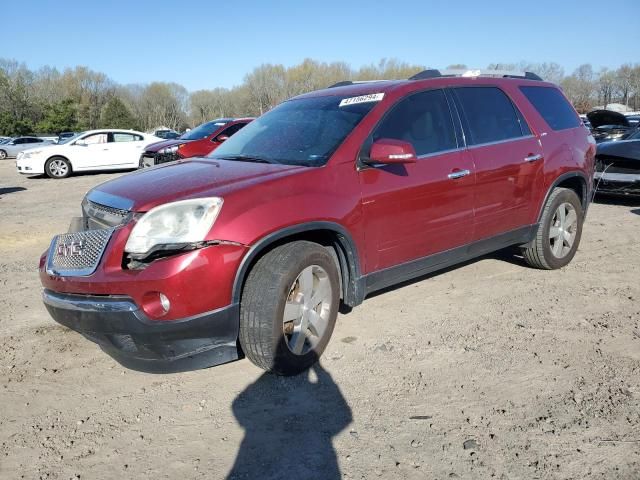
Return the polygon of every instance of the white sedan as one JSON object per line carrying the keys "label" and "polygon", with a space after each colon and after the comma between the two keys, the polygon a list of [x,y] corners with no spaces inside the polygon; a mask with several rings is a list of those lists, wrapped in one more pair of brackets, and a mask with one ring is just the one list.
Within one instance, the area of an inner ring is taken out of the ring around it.
{"label": "white sedan", "polygon": [[83,132],[66,140],[62,143],[41,148],[34,148],[21,152],[16,159],[16,165],[18,172],[25,175],[46,174],[52,178],[64,178],[69,176],[72,172],[106,170],[133,169],[138,168],[141,155],[146,145],[162,140],[152,135],[130,130],[101,129]]}

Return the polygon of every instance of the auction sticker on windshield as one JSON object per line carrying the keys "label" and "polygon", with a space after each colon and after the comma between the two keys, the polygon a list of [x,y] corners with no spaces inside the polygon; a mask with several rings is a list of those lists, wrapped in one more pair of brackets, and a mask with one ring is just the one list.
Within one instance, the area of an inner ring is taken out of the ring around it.
{"label": "auction sticker on windshield", "polygon": [[340,107],[362,103],[373,102],[378,102],[382,100],[384,96],[384,93],[376,93],[374,94],[370,94],[354,97],[346,98],[340,101],[339,106]]}

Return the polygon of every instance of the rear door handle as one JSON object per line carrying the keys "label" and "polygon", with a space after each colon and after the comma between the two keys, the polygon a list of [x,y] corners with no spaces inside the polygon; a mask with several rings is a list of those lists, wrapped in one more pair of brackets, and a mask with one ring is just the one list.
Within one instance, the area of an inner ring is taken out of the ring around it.
{"label": "rear door handle", "polygon": [[526,156],[524,159],[525,162],[532,162],[543,159],[543,155],[539,154],[533,154]]}
{"label": "rear door handle", "polygon": [[457,179],[468,175],[471,173],[470,170],[456,170],[447,175],[449,179]]}

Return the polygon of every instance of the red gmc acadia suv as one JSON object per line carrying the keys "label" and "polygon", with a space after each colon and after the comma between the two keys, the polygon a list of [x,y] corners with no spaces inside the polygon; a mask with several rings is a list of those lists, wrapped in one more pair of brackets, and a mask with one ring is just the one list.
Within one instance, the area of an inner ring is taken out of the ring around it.
{"label": "red gmc acadia suv", "polygon": [[54,319],[93,340],[125,366],[146,371],[175,371],[212,366],[246,356],[258,366],[279,374],[295,374],[307,368],[323,353],[333,330],[340,304],[350,307],[360,304],[370,292],[509,246],[521,246],[525,260],[535,268],[556,269],[570,263],[578,247],[583,222],[592,194],[595,142],[559,88],[529,73],[467,71],[462,75],[447,71],[428,70],[402,81],[345,82],[286,101],[246,126],[207,157],[177,161],[113,179],[89,191],[82,203],[82,218],[75,219],[68,233],[56,236],[39,262],[45,305]]}

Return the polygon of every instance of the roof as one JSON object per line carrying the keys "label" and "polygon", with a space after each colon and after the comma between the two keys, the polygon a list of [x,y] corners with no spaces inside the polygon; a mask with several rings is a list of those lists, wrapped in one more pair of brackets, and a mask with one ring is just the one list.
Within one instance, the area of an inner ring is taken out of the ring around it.
{"label": "roof", "polygon": [[298,99],[325,96],[342,96],[347,97],[364,95],[376,93],[386,93],[410,86],[417,86],[417,88],[443,88],[448,86],[479,85],[498,85],[508,83],[514,83],[518,85],[545,86],[558,87],[551,83],[538,80],[519,78],[485,77],[487,76],[475,77],[457,77],[442,76],[438,77],[412,80],[411,79],[397,80],[382,80],[367,82],[355,82],[340,86],[331,87],[311,92],[293,98]]}

